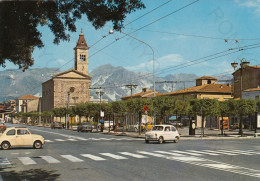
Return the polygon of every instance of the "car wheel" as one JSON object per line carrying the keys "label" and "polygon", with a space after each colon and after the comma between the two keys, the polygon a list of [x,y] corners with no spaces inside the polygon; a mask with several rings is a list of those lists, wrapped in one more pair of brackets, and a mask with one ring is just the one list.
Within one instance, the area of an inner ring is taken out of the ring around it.
{"label": "car wheel", "polygon": [[175,137],[177,138],[173,141],[176,143],[180,142],[179,141],[179,137]]}
{"label": "car wheel", "polygon": [[35,149],[39,149],[42,148],[42,144],[41,141],[35,141],[33,145],[33,146]]}
{"label": "car wheel", "polygon": [[162,136],[160,136],[158,140],[158,143],[160,144],[164,143],[162,142],[164,141]]}
{"label": "car wheel", "polygon": [[145,140],[145,143],[149,143],[149,140]]}
{"label": "car wheel", "polygon": [[6,141],[1,144],[1,148],[4,150],[6,150],[10,148],[10,143]]}

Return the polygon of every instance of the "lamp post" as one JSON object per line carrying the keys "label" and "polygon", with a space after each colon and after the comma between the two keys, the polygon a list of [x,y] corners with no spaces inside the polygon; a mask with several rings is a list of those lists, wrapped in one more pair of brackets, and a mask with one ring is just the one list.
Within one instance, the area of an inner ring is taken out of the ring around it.
{"label": "lamp post", "polygon": [[[125,35],[130,37],[146,45],[152,50],[153,56],[153,79],[154,95],[154,126],[156,123],[156,115],[155,100],[155,57],[153,48],[147,43],[135,37],[120,30],[121,33],[125,34]],[[114,32],[112,28],[109,32],[109,34],[113,34]]]}
{"label": "lamp post", "polygon": [[73,93],[75,89],[74,87],[70,87],[69,91],[67,92],[68,96],[67,104],[66,115],[65,127],[67,128],[69,120],[69,111],[68,113],[69,109],[69,105],[70,93]]}
{"label": "lamp post", "polygon": [[[101,99],[102,101],[102,96],[104,93],[104,91],[100,91],[102,90],[98,91],[95,93],[99,96],[100,100],[100,109],[99,113],[100,111],[99,115],[99,119],[100,121],[101,113],[101,101],[102,103]],[[103,131],[102,126],[101,128],[102,133]],[[97,125],[98,127],[98,122]],[[98,131],[98,128],[97,129]]]}
{"label": "lamp post", "polygon": [[136,89],[138,85],[134,84],[129,84],[124,86],[128,87],[131,91],[131,98],[132,96],[132,92],[133,88]]}
{"label": "lamp post", "polygon": [[[240,71],[240,99],[242,99],[243,85],[243,69],[244,69],[251,63],[245,60],[247,59],[243,58],[240,61],[240,69],[239,67]],[[241,136],[243,135],[242,124],[242,117],[240,117],[240,119],[239,132]],[[238,63],[234,61],[235,62],[231,63],[231,65],[234,69],[235,71],[238,65]],[[235,82],[234,83],[235,85]]]}

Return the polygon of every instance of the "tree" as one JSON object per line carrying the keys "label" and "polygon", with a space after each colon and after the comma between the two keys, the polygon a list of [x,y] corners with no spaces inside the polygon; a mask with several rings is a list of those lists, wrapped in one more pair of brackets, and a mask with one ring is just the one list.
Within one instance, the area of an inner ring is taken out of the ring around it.
{"label": "tree", "polygon": [[214,99],[195,99],[191,101],[192,109],[194,113],[195,114],[200,115],[202,118],[202,122],[201,129],[202,127],[203,137],[204,135],[204,120],[206,116],[212,116],[217,114],[217,110],[216,107],[218,107],[218,101]]}
{"label": "tree", "polygon": [[139,0],[67,0],[69,1],[62,0],[52,1],[37,0],[33,1],[2,1],[0,4],[0,20],[1,24],[0,29],[0,37],[1,41],[0,48],[0,65],[4,67],[7,59],[24,70],[33,65],[34,61],[31,55],[36,47],[41,48],[44,46],[41,38],[41,33],[39,30],[39,25],[44,26],[48,26],[55,36],[53,43],[58,44],[61,40],[69,41],[71,36],[66,32],[75,32],[76,30],[75,22],[83,17],[83,15],[86,15],[88,19],[96,29],[103,27],[107,22],[112,21],[114,29],[119,30],[123,27],[124,20],[127,14],[129,14],[139,9],[145,8],[144,4]]}
{"label": "tree", "polygon": [[64,117],[66,114],[66,108],[54,108],[53,111],[55,117],[60,117],[60,123],[61,121],[61,117]]}
{"label": "tree", "polygon": [[152,108],[152,100],[150,99],[130,99],[126,100],[127,113],[128,112],[130,112],[135,113],[139,115],[139,134],[141,134],[141,128],[142,114],[146,113],[145,112],[143,109],[144,106],[147,105],[151,108],[150,109]]}
{"label": "tree", "polygon": [[164,117],[168,115],[168,117],[174,108],[175,99],[173,97],[167,96],[157,96],[159,97],[155,97],[154,102],[155,100],[156,114],[156,121],[161,122],[162,122]]}
{"label": "tree", "polygon": [[243,135],[243,116],[253,115],[256,111],[256,102],[254,100],[250,100],[249,98],[249,100],[241,99],[242,100],[238,100],[236,106],[236,112],[239,116],[240,118],[239,133],[242,137]]}

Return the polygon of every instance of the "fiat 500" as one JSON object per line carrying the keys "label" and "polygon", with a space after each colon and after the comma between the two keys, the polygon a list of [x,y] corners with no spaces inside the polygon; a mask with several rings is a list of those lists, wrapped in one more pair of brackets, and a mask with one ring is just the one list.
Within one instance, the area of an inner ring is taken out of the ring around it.
{"label": "fiat 500", "polygon": [[148,141],[158,141],[160,144],[166,141],[174,141],[176,144],[179,140],[180,136],[178,132],[174,126],[170,125],[155,125],[152,129],[152,130],[146,133],[145,136],[145,142],[148,143],[150,142]]}
{"label": "fiat 500", "polygon": [[0,134],[0,144],[2,149],[5,150],[9,149],[11,147],[30,146],[34,147],[36,149],[40,149],[44,143],[44,139],[42,136],[34,134],[31,134],[28,128],[22,127],[10,127],[5,130],[1,136]]}

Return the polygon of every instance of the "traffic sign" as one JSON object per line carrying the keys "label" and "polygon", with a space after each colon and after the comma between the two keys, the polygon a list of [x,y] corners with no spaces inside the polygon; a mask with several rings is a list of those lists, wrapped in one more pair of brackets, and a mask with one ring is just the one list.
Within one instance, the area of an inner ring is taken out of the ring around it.
{"label": "traffic sign", "polygon": [[148,105],[144,105],[143,108],[144,111],[148,111],[149,110],[149,106]]}

